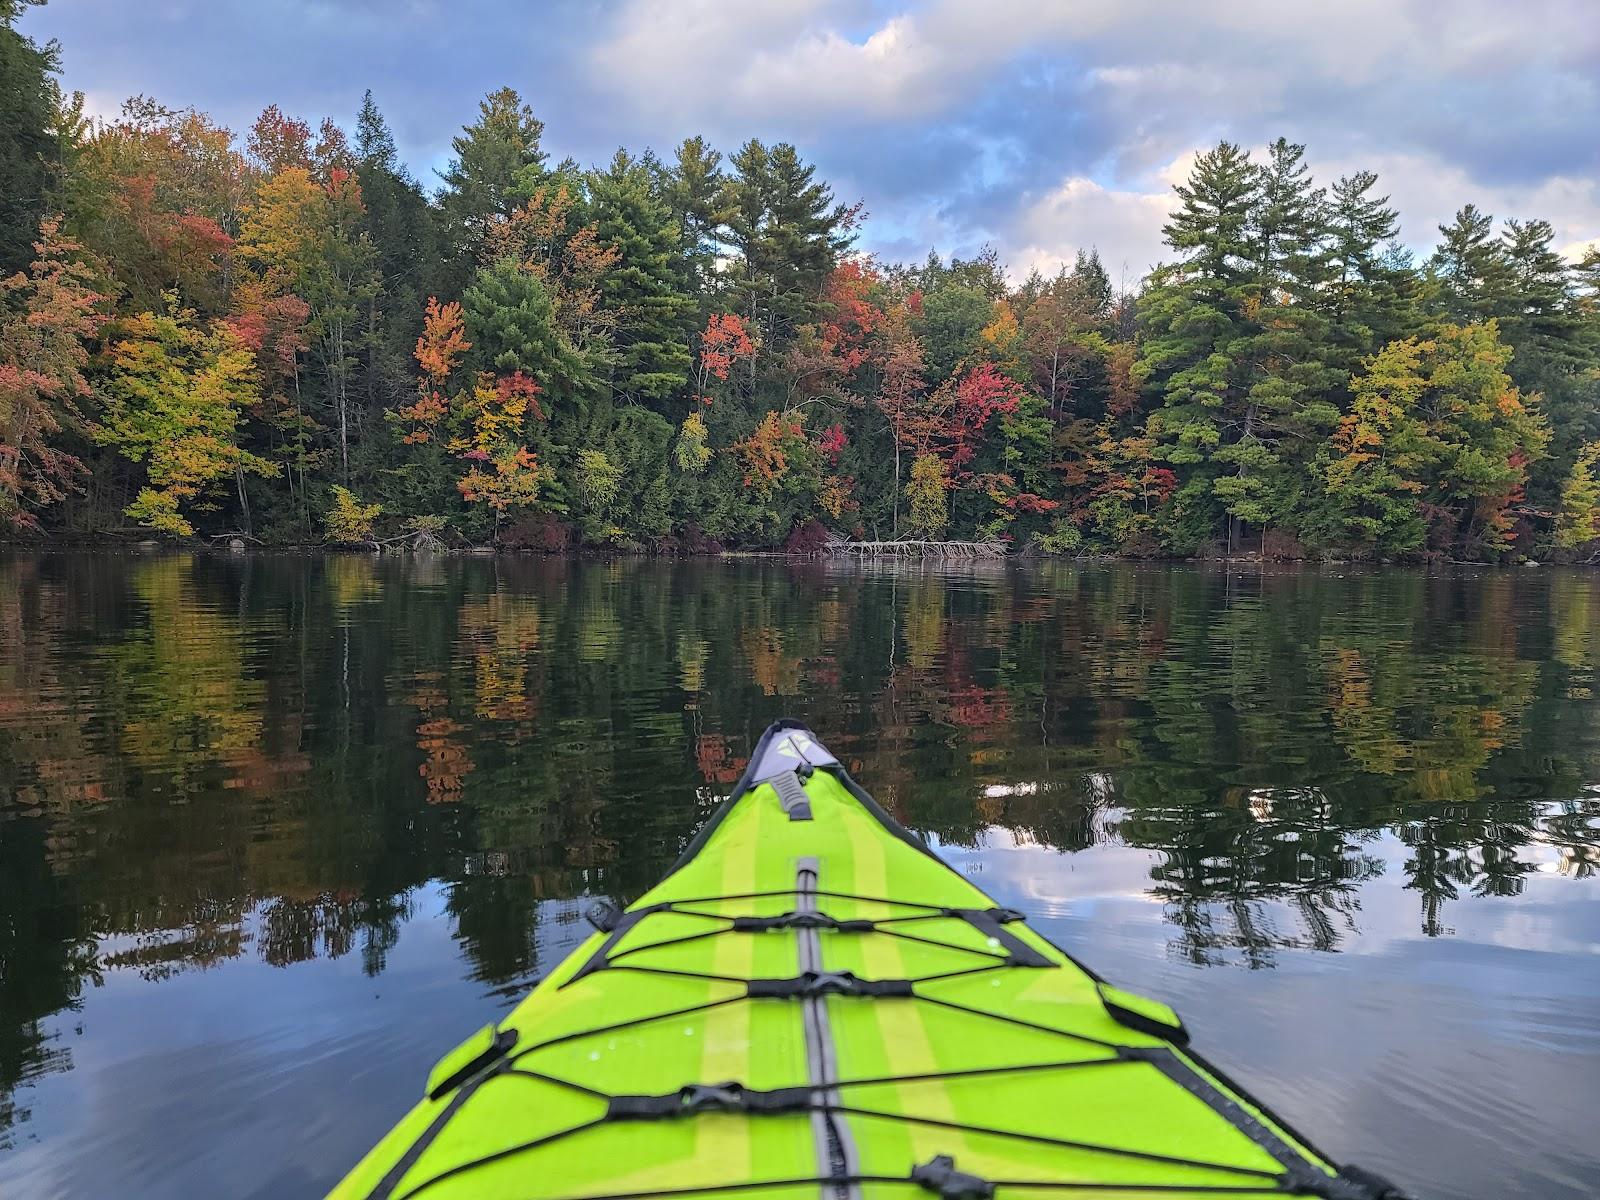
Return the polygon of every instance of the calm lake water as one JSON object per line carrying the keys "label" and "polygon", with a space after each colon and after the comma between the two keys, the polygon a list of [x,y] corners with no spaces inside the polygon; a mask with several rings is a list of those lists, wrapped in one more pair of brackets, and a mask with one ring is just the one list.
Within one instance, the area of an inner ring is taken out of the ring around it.
{"label": "calm lake water", "polygon": [[1431,1197],[1593,1196],[1600,1169],[1600,577],[1547,570],[1443,575],[1048,565],[948,572],[825,564],[408,560],[107,554],[0,557],[0,1196],[297,1197],[321,1194],[417,1096],[433,1059],[511,1004],[586,933],[587,897],[632,898],[654,881],[735,779],[757,734],[780,714],[804,718],[885,804],[990,892],[1114,981],[1170,1000],[1204,1049],[1325,1146]]}

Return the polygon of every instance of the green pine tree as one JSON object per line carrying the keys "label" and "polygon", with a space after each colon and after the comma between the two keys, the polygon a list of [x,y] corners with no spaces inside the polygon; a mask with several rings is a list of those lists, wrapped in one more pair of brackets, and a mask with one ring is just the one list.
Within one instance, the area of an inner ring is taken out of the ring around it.
{"label": "green pine tree", "polygon": [[369,408],[374,412],[404,402],[413,387],[414,353],[427,297],[437,291],[436,271],[439,249],[433,213],[425,196],[401,164],[389,128],[368,89],[358,115],[355,144],[358,177],[364,207],[363,230],[373,249],[379,283],[368,301],[365,323],[361,382]]}
{"label": "green pine tree", "polygon": [[1080,323],[1109,333],[1107,325],[1112,313],[1115,296],[1111,281],[1096,248],[1088,251],[1078,250],[1072,270],[1064,275],[1063,299]]}
{"label": "green pine tree", "polygon": [[820,313],[822,285],[841,252],[850,244],[847,209],[836,204],[830,187],[814,180],[815,168],[802,162],[793,146],[783,142],[770,148],[751,139],[732,158],[733,175],[726,181],[727,241],[739,258],[732,279],[738,306],[752,326],[761,330],[763,344],[772,349],[786,344],[800,325],[810,322]]}
{"label": "green pine tree", "polygon": [[1441,241],[1426,265],[1432,311],[1439,319],[1452,324],[1466,324],[1493,319],[1502,315],[1510,281],[1504,244],[1493,236],[1493,217],[1468,204],[1459,210],[1450,224],[1438,226]]}
{"label": "green pine tree", "polygon": [[1578,275],[1553,245],[1555,231],[1546,220],[1507,221],[1501,239],[1506,267],[1506,293],[1499,305],[1501,338],[1514,352],[1507,372],[1522,391],[1538,393],[1552,429],[1549,459],[1536,470],[1530,485],[1530,500],[1546,507],[1560,500],[1565,470],[1576,461],[1582,448],[1600,435],[1600,345],[1583,335],[1592,316],[1586,313],[1578,294]]}
{"label": "green pine tree", "polygon": [[540,145],[544,127],[514,89],[507,87],[489,94],[479,105],[479,117],[452,140],[454,158],[441,177],[445,186],[439,198],[439,210],[452,262],[459,276],[469,275],[479,262],[486,231],[494,219],[507,217],[531,196],[545,176],[547,157]]}
{"label": "green pine tree", "polygon": [[691,362],[686,325],[696,303],[683,288],[677,258],[680,237],[665,203],[654,191],[648,167],[619,150],[606,171],[593,173],[589,181],[590,210],[602,242],[619,252],[619,262],[601,280],[601,302],[616,314],[613,385],[616,392],[629,399],[652,402],[657,408],[685,387]]}
{"label": "green pine tree", "polygon": [[472,345],[472,362],[481,370],[505,375],[519,371],[533,378],[543,390],[541,406],[554,417],[562,413],[585,409],[596,387],[594,365],[573,347],[555,319],[555,301],[547,284],[536,275],[520,269],[514,262],[504,261],[478,271],[462,302],[467,337]]}
{"label": "green pine tree", "polygon": [[400,171],[397,148],[386,121],[376,103],[371,88],[364,92],[363,101],[357,115],[357,128],[354,149],[358,162],[365,167],[376,167],[394,171]]}
{"label": "green pine tree", "polygon": [[1137,309],[1143,337],[1135,376],[1160,399],[1161,407],[1150,419],[1149,430],[1161,442],[1161,455],[1183,478],[1174,500],[1170,544],[1185,552],[1222,532],[1224,508],[1213,487],[1225,464],[1215,461],[1218,449],[1239,440],[1249,388],[1241,370],[1242,341],[1253,331],[1248,309],[1255,300],[1250,221],[1261,200],[1260,172],[1239,146],[1225,142],[1199,156],[1187,181],[1175,188],[1180,204],[1163,230],[1166,241],[1181,257],[1152,271]]}
{"label": "green pine tree", "polygon": [[1307,466],[1318,445],[1337,422],[1340,413],[1330,399],[1341,382],[1341,372],[1330,363],[1330,323],[1320,307],[1331,278],[1326,193],[1314,185],[1303,159],[1304,147],[1281,138],[1272,143],[1259,173],[1259,198],[1249,223],[1252,287],[1246,297],[1242,335],[1229,349],[1241,371],[1244,400],[1236,434],[1217,448],[1212,460],[1232,467],[1217,478],[1213,491],[1230,513],[1229,547],[1241,545],[1242,526],[1298,525],[1315,489],[1308,488]]}
{"label": "green pine tree", "polygon": [[1502,339],[1515,349],[1510,373],[1520,387],[1536,387],[1550,375],[1584,369],[1592,363],[1579,334],[1584,319],[1577,302],[1574,274],[1565,259],[1553,246],[1554,229],[1547,220],[1507,221],[1502,235],[1506,272],[1506,295],[1499,320]]}
{"label": "green pine tree", "polygon": [[679,254],[688,291],[699,293],[709,290],[713,282],[722,233],[730,217],[726,179],[721,169],[722,155],[696,136],[684,140],[676,150],[674,162],[666,171],[664,198],[675,226],[679,232]]}
{"label": "green pine tree", "polygon": [[1328,217],[1328,263],[1330,271],[1326,310],[1331,326],[1330,358],[1344,371],[1353,371],[1361,361],[1414,326],[1413,298],[1416,286],[1408,252],[1398,245],[1398,213],[1388,204],[1388,197],[1371,195],[1378,182],[1375,172],[1359,171],[1336,180],[1331,189]]}

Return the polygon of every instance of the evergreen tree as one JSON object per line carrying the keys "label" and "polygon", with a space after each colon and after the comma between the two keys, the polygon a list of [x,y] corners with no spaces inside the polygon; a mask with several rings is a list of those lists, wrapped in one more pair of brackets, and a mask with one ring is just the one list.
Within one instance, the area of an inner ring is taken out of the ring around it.
{"label": "evergreen tree", "polygon": [[362,385],[367,406],[374,411],[396,405],[411,389],[412,353],[421,332],[424,302],[436,290],[435,269],[439,251],[433,213],[423,193],[399,162],[394,140],[368,89],[358,116],[355,146],[358,176],[364,208],[362,229],[373,250],[378,283],[368,301],[363,338]]}
{"label": "evergreen tree", "polygon": [[1260,526],[1296,523],[1307,501],[1305,468],[1317,445],[1338,420],[1339,412],[1329,398],[1340,382],[1340,372],[1328,362],[1329,323],[1317,304],[1331,278],[1325,193],[1313,183],[1303,160],[1304,147],[1280,138],[1271,145],[1259,173],[1259,197],[1249,222],[1252,278],[1239,338],[1229,350],[1243,369],[1244,402],[1236,438],[1219,446],[1212,458],[1234,468],[1217,479],[1213,490],[1233,518],[1229,533],[1230,547],[1240,543],[1239,523]]}
{"label": "evergreen tree", "polygon": [[722,155],[696,136],[684,140],[676,150],[674,163],[666,174],[664,196],[671,217],[679,233],[679,255],[684,266],[685,284],[691,291],[702,292],[710,287],[714,274],[721,232],[730,218],[726,180],[721,168]]}
{"label": "evergreen tree", "polygon": [[531,196],[546,173],[547,157],[540,145],[544,127],[514,89],[507,87],[489,94],[479,105],[479,117],[451,141],[455,156],[441,178],[445,185],[439,198],[439,210],[454,270],[464,278],[478,265],[489,228],[496,219],[504,219]]}
{"label": "evergreen tree", "polygon": [[1600,239],[1591,242],[1582,257],[1573,270],[1576,284],[1580,292],[1580,306],[1587,320],[1592,323],[1594,318],[1600,315]]}
{"label": "evergreen tree", "polygon": [[607,458],[619,470],[620,494],[628,498],[627,506],[631,512],[628,533],[655,538],[670,534],[672,522],[672,496],[669,478],[669,466],[674,428],[661,414],[632,405],[617,413],[607,440]]}
{"label": "evergreen tree", "polygon": [[1506,271],[1506,295],[1499,320],[1502,338],[1515,349],[1510,372],[1521,387],[1536,387],[1551,376],[1589,366],[1590,358],[1580,336],[1582,316],[1576,302],[1573,274],[1564,258],[1553,248],[1554,228],[1545,220],[1522,222],[1510,219],[1501,235]]}
{"label": "evergreen tree", "polygon": [[1572,269],[1576,294],[1576,307],[1580,320],[1577,336],[1585,354],[1594,359],[1600,359],[1600,240],[1591,243],[1580,262]]}
{"label": "evergreen tree", "polygon": [[44,0],[0,0],[0,280],[28,265],[60,149],[52,128],[57,90],[51,77],[58,70],[54,43],[41,47],[14,29],[24,4],[39,4]]}
{"label": "evergreen tree", "polygon": [[936,252],[931,252],[922,264],[911,267],[893,267],[886,273],[889,279],[902,288],[927,293],[949,286],[963,286],[978,292],[991,301],[1008,298],[1013,292],[1006,271],[994,247],[986,246],[972,260],[953,257],[946,264]]}
{"label": "evergreen tree", "polygon": [[691,362],[685,325],[695,306],[693,298],[683,289],[676,259],[680,238],[665,203],[654,193],[648,168],[619,150],[606,171],[592,174],[589,184],[591,207],[600,240],[619,254],[618,264],[601,278],[601,302],[616,313],[614,390],[629,399],[650,401],[658,407],[685,387]]}
{"label": "evergreen tree", "polygon": [[1507,371],[1522,390],[1541,394],[1543,410],[1552,425],[1549,470],[1537,475],[1530,495],[1535,502],[1548,505],[1557,501],[1562,472],[1585,444],[1600,436],[1600,344],[1585,336],[1586,317],[1577,295],[1575,273],[1553,245],[1554,231],[1548,221],[1507,221],[1501,237],[1507,270],[1507,294],[1501,304],[1500,331],[1514,353]]}
{"label": "evergreen tree", "polygon": [[1275,301],[1274,292],[1279,292],[1292,303],[1304,300],[1326,281],[1328,272],[1326,192],[1314,186],[1308,166],[1303,161],[1305,146],[1279,138],[1268,146],[1266,161],[1258,168],[1259,194],[1249,221],[1249,239],[1252,246],[1252,271],[1263,303]]}
{"label": "evergreen tree", "polygon": [[1344,371],[1354,370],[1360,360],[1399,337],[1412,320],[1409,303],[1414,284],[1408,254],[1398,246],[1398,213],[1388,205],[1388,197],[1371,195],[1378,181],[1375,172],[1359,171],[1337,180],[1332,186],[1327,225],[1329,282],[1326,292],[1326,310],[1331,326],[1331,359]]}
{"label": "evergreen tree", "polygon": [[1062,299],[1079,322],[1088,327],[1102,328],[1110,317],[1114,298],[1112,284],[1096,249],[1086,252],[1080,249],[1076,254],[1075,261],[1070,273],[1064,274],[1058,290]]}
{"label": "evergreen tree", "polygon": [[794,147],[784,142],[770,148],[752,139],[731,159],[734,172],[724,191],[729,214],[727,241],[740,257],[734,283],[739,305],[753,327],[761,328],[763,345],[774,348],[787,341],[798,327],[819,315],[824,281],[851,238],[847,230],[848,210],[835,204],[830,187],[814,180],[815,168],[801,161]]}
{"label": "evergreen tree", "polygon": [[1238,297],[1228,293],[1247,278],[1250,255],[1250,221],[1261,200],[1260,172],[1243,149],[1233,143],[1223,142],[1198,157],[1188,180],[1174,189],[1181,203],[1163,229],[1166,242],[1183,257],[1193,276],[1201,282],[1200,294],[1216,302],[1237,304]]}
{"label": "evergreen tree", "polygon": [[1504,244],[1493,236],[1493,218],[1469,204],[1458,211],[1452,223],[1438,227],[1442,240],[1428,262],[1428,280],[1432,294],[1432,306],[1437,316],[1446,322],[1461,324],[1483,321],[1501,316],[1509,281],[1509,270]]}
{"label": "evergreen tree", "polygon": [[385,120],[374,99],[371,88],[364,92],[363,101],[357,115],[357,130],[354,150],[358,161],[363,167],[381,169],[396,173],[401,173],[396,144]]}
{"label": "evergreen tree", "polygon": [[1213,490],[1221,465],[1214,461],[1217,448],[1237,441],[1243,425],[1247,386],[1240,367],[1241,342],[1251,331],[1249,305],[1255,302],[1250,221],[1261,196],[1260,173],[1241,147],[1225,142],[1199,156],[1188,180],[1175,188],[1180,204],[1164,228],[1165,240],[1181,257],[1178,262],[1154,270],[1138,305],[1143,338],[1136,374],[1161,400],[1161,408],[1150,418],[1150,431],[1161,441],[1163,458],[1186,477],[1176,496],[1171,534],[1174,549],[1189,550],[1219,532],[1222,509]]}
{"label": "evergreen tree", "polygon": [[471,360],[479,370],[505,375],[521,372],[536,381],[558,413],[573,404],[581,408],[596,386],[592,365],[574,348],[557,323],[554,298],[548,285],[536,274],[520,269],[514,262],[504,261],[480,270],[463,297],[466,334],[472,346]]}

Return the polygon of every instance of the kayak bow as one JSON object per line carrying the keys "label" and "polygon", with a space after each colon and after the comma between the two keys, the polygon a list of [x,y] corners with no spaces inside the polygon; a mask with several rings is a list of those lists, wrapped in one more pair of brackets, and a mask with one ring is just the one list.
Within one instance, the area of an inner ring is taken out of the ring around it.
{"label": "kayak bow", "polygon": [[698,833],[665,879],[623,912],[605,905],[590,914],[599,929],[499,1024],[486,1027],[437,1063],[423,1098],[332,1193],[343,1199],[627,1200],[710,1195],[785,1200],[936,1197],[946,1200],[1057,1194],[1244,1197],[1275,1194],[1346,1200],[1397,1200],[1400,1193],[1377,1175],[1336,1165],[1189,1047],[1185,1027],[1167,1005],[1115,988],[1029,928],[1018,911],[999,907],[882,810],[807,729],[781,721],[764,734],[741,783]]}

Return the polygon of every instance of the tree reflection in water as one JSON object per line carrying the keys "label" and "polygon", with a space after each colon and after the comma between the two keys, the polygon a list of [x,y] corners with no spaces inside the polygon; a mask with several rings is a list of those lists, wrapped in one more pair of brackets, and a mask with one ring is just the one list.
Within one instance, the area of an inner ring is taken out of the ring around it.
{"label": "tree reflection in water", "polygon": [[367,976],[383,973],[424,885],[438,880],[465,975],[510,998],[547,968],[541,922],[575,920],[577,896],[635,896],[658,876],[738,773],[756,733],[779,714],[806,718],[900,818],[947,843],[974,845],[990,830],[1067,853],[1109,843],[1151,852],[1146,892],[1163,906],[1173,954],[1192,962],[1269,966],[1286,950],[1337,951],[1361,931],[1365,885],[1389,869],[1376,839],[1398,837],[1420,932],[1449,936],[1451,906],[1468,897],[1515,899],[1535,869],[1581,880],[1600,868],[1596,580],[1583,574],[1249,573],[1051,564],[936,574],[917,568],[763,564],[60,554],[0,562],[0,1147],[26,1117],[27,1083],[71,1065],[59,1019],[111,973],[131,972],[154,984],[246,955],[276,967],[355,954]]}

